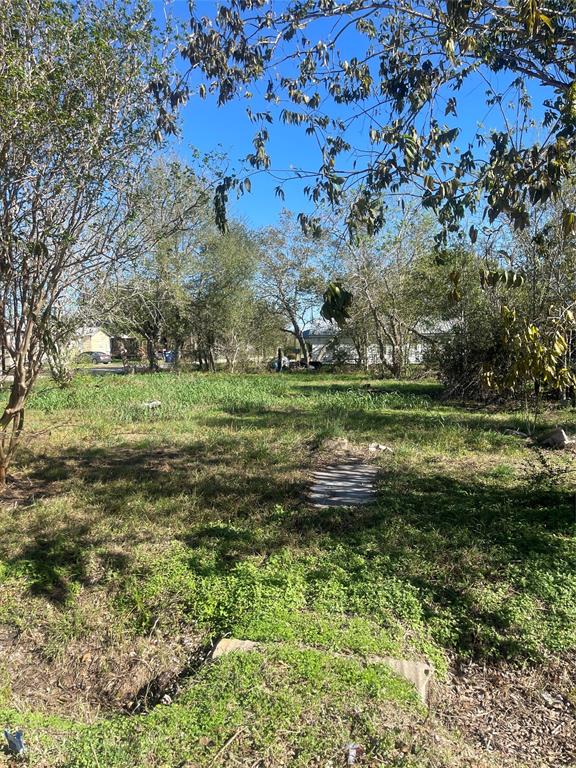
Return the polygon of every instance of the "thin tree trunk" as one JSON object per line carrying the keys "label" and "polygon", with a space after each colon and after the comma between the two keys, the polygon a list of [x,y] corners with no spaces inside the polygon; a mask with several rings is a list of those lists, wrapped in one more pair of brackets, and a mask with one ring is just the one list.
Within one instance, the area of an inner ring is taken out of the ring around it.
{"label": "thin tree trunk", "polygon": [[402,376],[404,371],[404,358],[402,349],[401,345],[394,344],[392,347],[392,358],[391,371],[394,377],[399,379],[403,377]]}
{"label": "thin tree trunk", "polygon": [[389,372],[390,368],[386,358],[386,346],[385,342],[382,337],[378,325],[376,327],[376,338],[379,352],[381,375],[384,379],[386,375]]}
{"label": "thin tree trunk", "polygon": [[228,363],[230,371],[235,373],[236,364],[238,357],[239,349],[240,348],[236,347],[232,356]]}
{"label": "thin tree trunk", "polygon": [[303,357],[305,366],[308,367],[310,360],[310,355],[308,347],[301,331],[298,329],[295,335],[299,344],[302,356]]}
{"label": "thin tree trunk", "polygon": [[177,342],[174,346],[173,368],[175,371],[179,371],[181,356],[181,352],[183,344],[181,342]]}
{"label": "thin tree trunk", "polygon": [[37,370],[28,370],[25,364],[26,352],[28,345],[24,344],[25,349],[20,351],[16,357],[14,369],[14,378],[10,390],[8,402],[0,419],[0,489],[6,485],[7,470],[15,452],[21,437],[24,425],[24,408],[29,394],[36,377]]}
{"label": "thin tree trunk", "polygon": [[146,344],[146,350],[148,359],[149,367],[150,372],[158,372],[159,370],[154,341],[153,339],[147,339]]}

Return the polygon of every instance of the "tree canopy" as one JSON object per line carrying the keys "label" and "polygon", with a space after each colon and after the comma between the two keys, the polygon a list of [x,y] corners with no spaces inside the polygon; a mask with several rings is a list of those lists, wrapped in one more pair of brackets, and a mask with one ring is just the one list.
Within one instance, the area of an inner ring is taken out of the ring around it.
{"label": "tree canopy", "polygon": [[[314,202],[340,203],[347,189],[356,188],[347,214],[352,234],[360,227],[370,234],[382,225],[384,218],[382,195],[404,192],[408,185],[438,217],[442,228],[437,237],[440,245],[461,227],[468,211],[482,210],[490,222],[505,214],[519,230],[528,224],[530,206],[561,196],[562,180],[572,173],[576,136],[576,71],[573,54],[576,38],[574,5],[558,0],[467,0],[440,2],[428,0],[296,0],[273,7],[261,0],[225,0],[211,16],[201,16],[202,5],[192,12],[189,35],[182,52],[192,69],[204,73],[197,90],[201,97],[213,92],[221,104],[237,97],[251,97],[251,87],[263,88],[270,108],[247,114],[257,125],[253,150],[246,159],[254,170],[271,168],[267,145],[274,120],[300,126],[318,142],[322,160],[314,171],[295,171],[310,181],[305,191]],[[463,86],[480,85],[485,92],[483,103],[497,115],[494,126],[480,127],[467,137],[461,132]],[[218,188],[217,209],[222,224],[226,197],[231,187],[249,188],[245,178],[226,176]],[[576,213],[567,206],[562,217],[567,231],[576,226]],[[301,216],[304,227],[318,228],[313,216]],[[476,240],[476,228],[470,227],[470,238]]]}

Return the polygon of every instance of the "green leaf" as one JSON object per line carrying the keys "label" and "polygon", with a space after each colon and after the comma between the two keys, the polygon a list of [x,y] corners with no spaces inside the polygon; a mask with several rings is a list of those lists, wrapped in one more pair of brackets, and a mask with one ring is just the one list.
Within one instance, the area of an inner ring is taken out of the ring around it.
{"label": "green leaf", "polygon": [[576,214],[572,211],[568,209],[564,209],[562,216],[562,228],[564,236],[567,237],[575,233],[576,227]]}

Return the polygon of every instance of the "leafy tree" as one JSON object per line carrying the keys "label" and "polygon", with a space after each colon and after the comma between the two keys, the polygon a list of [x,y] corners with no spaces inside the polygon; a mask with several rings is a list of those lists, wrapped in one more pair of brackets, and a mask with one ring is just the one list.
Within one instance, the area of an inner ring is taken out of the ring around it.
{"label": "leafy tree", "polygon": [[263,232],[257,288],[258,295],[268,308],[269,312],[278,318],[278,327],[293,335],[299,346],[305,365],[309,364],[310,354],[304,335],[305,323],[310,319],[312,310],[319,304],[322,283],[319,258],[320,244],[304,235],[291,213],[285,210],[281,214],[279,224],[275,227],[271,227]]}
{"label": "leafy tree", "polygon": [[157,349],[159,345],[173,347],[177,365],[183,349],[192,338],[201,364],[214,371],[217,353],[224,352],[232,368],[245,341],[250,309],[250,281],[254,273],[255,248],[248,234],[238,225],[232,226],[226,234],[220,233],[214,225],[206,183],[180,162],[161,160],[152,167],[144,180],[134,201],[133,217],[129,224],[129,234],[139,245],[138,259],[113,283],[108,282],[96,298],[89,300],[94,318],[106,319],[107,325],[117,333],[136,335],[145,341],[150,371],[158,370]]}
{"label": "leafy tree", "polygon": [[[446,309],[446,287],[432,256],[434,223],[429,217],[418,215],[417,211],[410,210],[395,217],[389,217],[385,228],[375,237],[362,236],[350,241],[345,237],[341,238],[340,249],[343,279],[354,295],[350,313],[353,328],[364,327],[367,338],[377,345],[382,374],[401,377],[405,370],[410,349],[420,339],[430,344],[431,337],[428,332]],[[346,336],[350,333],[350,319],[345,322]]]}
{"label": "leafy tree", "polygon": [[[540,323],[548,316],[550,306],[569,307],[574,300],[574,286],[576,278],[576,239],[572,231],[566,231],[563,219],[563,203],[550,201],[547,205],[530,211],[530,226],[518,233],[506,227],[504,236],[500,232],[499,243],[500,260],[507,269],[523,276],[525,284],[523,290],[513,292],[513,306],[530,322]],[[572,205],[576,202],[576,192],[572,185],[564,184],[562,197]]]}
{"label": "leafy tree", "polygon": [[[484,229],[478,241],[476,255],[464,250],[446,251],[449,278],[454,281],[451,293],[456,311],[454,333],[444,346],[439,362],[441,374],[451,387],[462,393],[476,394],[489,387],[500,392],[528,397],[532,393],[536,408],[539,394],[545,388],[558,389],[562,394],[571,384],[572,357],[574,353],[572,312],[574,300],[575,238],[564,226],[562,205],[551,202],[530,211],[530,226],[519,232],[508,224]],[[573,194],[569,187],[564,187],[563,196],[569,200]]]}
{"label": "leafy tree", "polygon": [[[510,231],[502,239],[506,248],[499,250],[500,260],[505,262],[509,274],[522,274],[523,280],[516,290],[503,293],[500,299],[500,338],[501,354],[507,356],[507,365],[498,367],[488,360],[485,369],[485,383],[499,391],[526,395],[533,393],[534,414],[537,414],[540,395],[545,389],[555,390],[564,398],[568,389],[573,389],[576,378],[574,332],[576,328],[574,316],[575,303],[574,280],[576,273],[576,238],[565,226],[563,207],[554,202],[531,213],[531,227],[521,232]],[[566,199],[574,198],[574,189],[566,184],[563,193]]]}
{"label": "leafy tree", "polygon": [[[263,84],[269,109],[248,114],[258,126],[248,164],[259,171],[272,165],[266,147],[274,120],[302,127],[320,146],[322,159],[318,171],[298,170],[311,179],[307,191],[312,200],[339,203],[350,186],[358,190],[349,207],[348,223],[352,233],[363,227],[370,234],[383,224],[382,192],[398,193],[407,183],[417,190],[425,206],[435,211],[443,227],[438,239],[444,243],[469,211],[483,207],[490,222],[502,215],[510,218],[517,229],[528,225],[530,205],[561,197],[563,180],[571,174],[576,145],[576,74],[573,51],[576,40],[576,10],[564,0],[447,0],[446,4],[431,0],[295,0],[271,7],[262,0],[225,0],[211,17],[192,14],[190,33],[182,52],[190,67],[205,74],[198,94],[214,93],[220,104],[246,95],[253,84]],[[473,87],[478,96],[484,91],[485,112],[491,112],[493,124],[466,137],[460,131],[461,110],[469,109],[459,95]],[[227,177],[219,187],[217,201],[221,220],[230,186],[249,186],[245,181]],[[575,211],[567,206],[563,216],[566,228],[576,227]],[[303,216],[303,223],[315,228],[316,221]]]}
{"label": "leafy tree", "polygon": [[248,354],[249,348],[254,348],[255,314],[254,274],[257,267],[258,249],[255,240],[241,225],[236,223],[225,234],[214,234],[203,248],[196,278],[189,284],[191,330],[196,341],[197,351],[201,363],[207,370],[215,370],[217,355],[224,355],[229,370],[234,370],[241,353]]}
{"label": "leafy tree", "polygon": [[110,326],[117,332],[137,335],[145,341],[149,367],[151,371],[158,370],[156,351],[159,344],[169,340],[175,345],[177,356],[191,331],[190,296],[186,286],[195,278],[204,244],[214,233],[205,182],[196,176],[190,168],[175,160],[162,160],[155,162],[140,185],[133,202],[133,209],[126,236],[134,242],[133,248],[138,254],[129,271],[125,271],[115,285],[107,286],[96,302],[95,316],[106,317]]}
{"label": "leafy tree", "polygon": [[6,482],[6,471],[23,430],[25,404],[39,372],[54,318],[66,295],[129,253],[129,244],[122,238],[132,192],[146,154],[151,150],[154,119],[148,82],[166,70],[156,55],[157,39],[144,4],[127,0],[16,0],[0,4],[0,239],[0,341],[13,359],[13,377],[9,397],[0,419],[0,486]]}
{"label": "leafy tree", "polygon": [[[344,365],[354,361],[348,349],[344,345],[349,339],[352,343],[355,354],[355,358],[359,367],[368,370],[371,356],[370,349],[374,340],[374,327],[368,302],[362,292],[355,292],[354,299],[347,311],[348,316],[342,328],[338,330],[330,347],[333,351],[333,359],[341,359]],[[350,275],[349,283],[353,282]]]}
{"label": "leafy tree", "polygon": [[59,312],[52,317],[46,328],[44,343],[45,343],[45,353],[51,376],[60,388],[66,388],[72,383],[74,375],[74,364],[78,355],[78,351],[74,343],[76,335],[81,324],[79,314]]}
{"label": "leafy tree", "polygon": [[511,298],[501,282],[483,288],[477,276],[482,269],[496,275],[498,263],[494,255],[492,243],[488,243],[483,255],[461,244],[444,251],[441,280],[443,284],[445,308],[442,316],[452,320],[451,330],[427,356],[430,363],[438,368],[439,374],[451,394],[474,398],[485,393],[484,373],[487,366],[492,366],[499,371],[505,370],[508,360],[501,343],[502,332],[501,311],[502,301]]}

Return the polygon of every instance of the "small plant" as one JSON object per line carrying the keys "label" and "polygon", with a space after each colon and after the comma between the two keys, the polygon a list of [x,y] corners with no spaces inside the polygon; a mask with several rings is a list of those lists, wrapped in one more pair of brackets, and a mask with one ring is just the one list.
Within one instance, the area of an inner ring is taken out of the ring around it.
{"label": "small plant", "polygon": [[68,346],[58,344],[47,350],[47,359],[52,379],[60,388],[64,389],[70,386],[74,377],[74,363],[75,351]]}
{"label": "small plant", "polygon": [[539,416],[542,391],[544,387],[564,391],[576,385],[576,378],[568,363],[568,355],[569,345],[567,337],[574,325],[574,314],[568,309],[559,312],[553,307],[549,307],[547,320],[541,327],[518,317],[515,310],[502,305],[501,311],[503,325],[502,344],[507,353],[507,363],[503,368],[497,369],[489,364],[484,370],[484,382],[487,387],[501,393],[506,392],[523,394],[526,419],[525,427],[529,434],[533,433]]}

